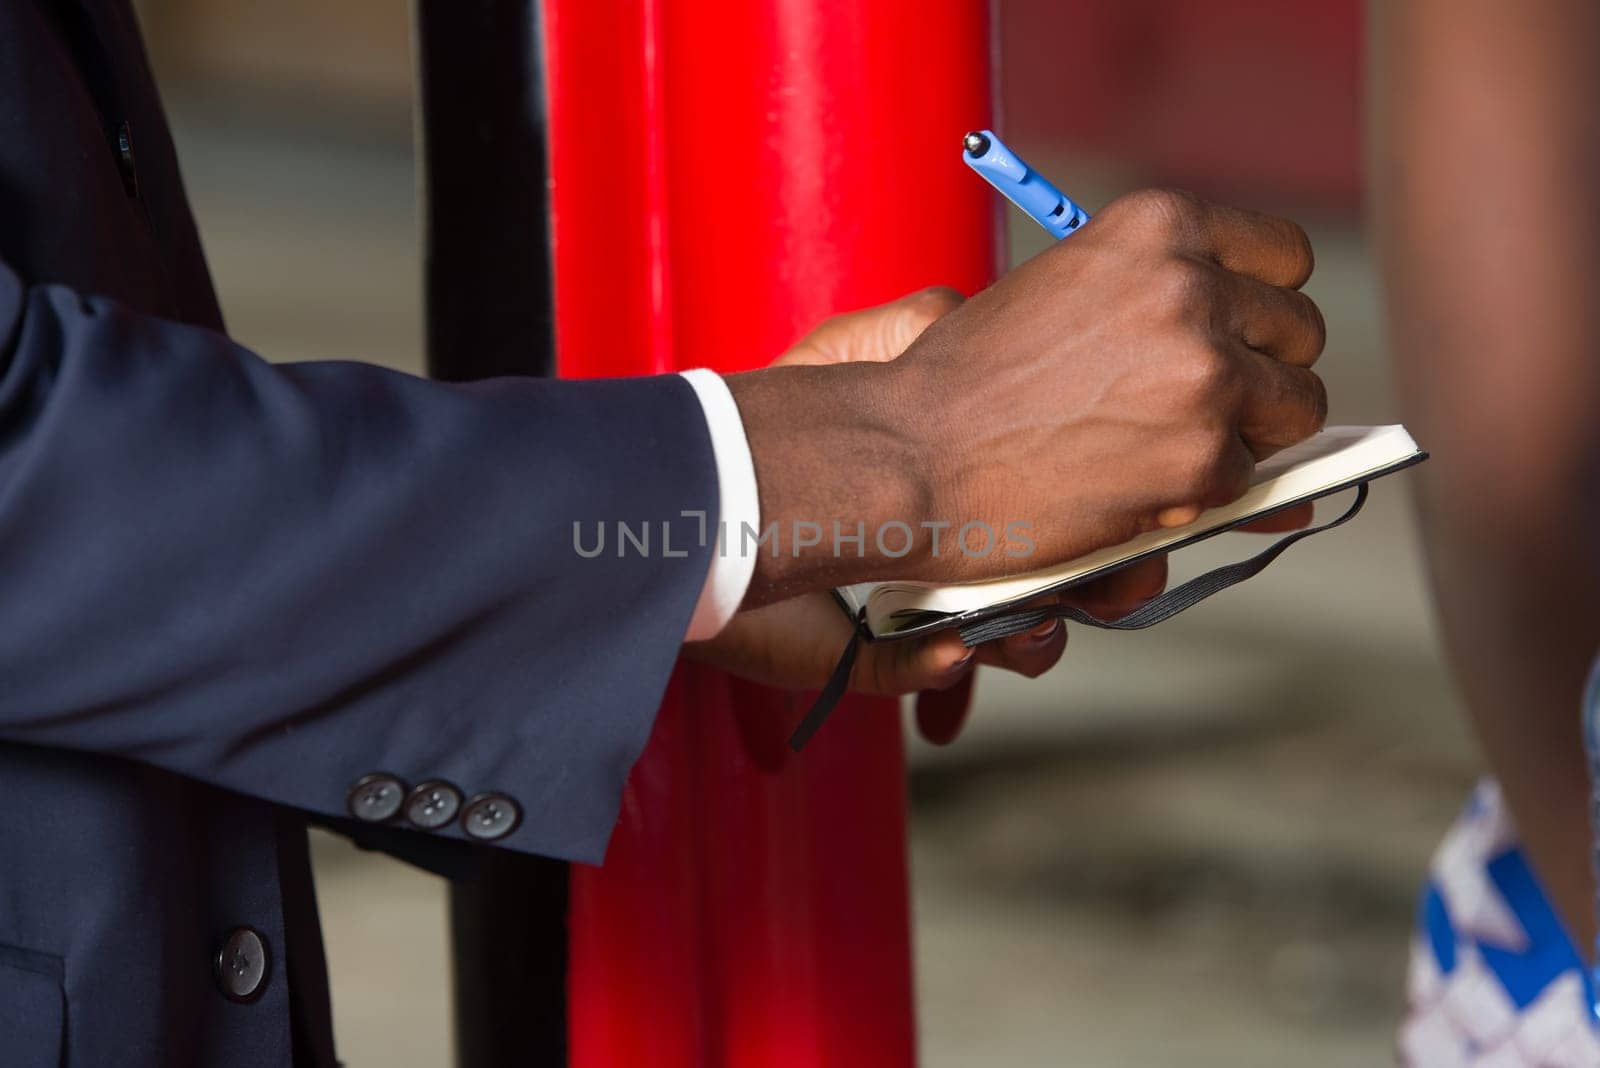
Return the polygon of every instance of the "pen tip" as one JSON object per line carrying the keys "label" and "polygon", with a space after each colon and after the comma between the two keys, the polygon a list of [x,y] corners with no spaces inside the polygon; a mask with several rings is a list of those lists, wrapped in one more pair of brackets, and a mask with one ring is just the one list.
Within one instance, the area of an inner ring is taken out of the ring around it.
{"label": "pen tip", "polygon": [[981,132],[970,132],[965,135],[963,143],[967,152],[974,157],[980,157],[990,148],[990,139]]}

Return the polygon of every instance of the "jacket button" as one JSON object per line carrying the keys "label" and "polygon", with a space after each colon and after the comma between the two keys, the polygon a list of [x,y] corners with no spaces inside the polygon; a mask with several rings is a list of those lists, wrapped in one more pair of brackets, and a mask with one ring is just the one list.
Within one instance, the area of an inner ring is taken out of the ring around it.
{"label": "jacket button", "polygon": [[462,828],[469,837],[483,841],[497,840],[511,833],[521,821],[521,810],[515,801],[502,793],[488,793],[478,795],[469,802],[461,814]]}
{"label": "jacket button", "polygon": [[347,796],[347,806],[351,815],[365,822],[380,823],[388,821],[400,812],[405,799],[406,791],[405,784],[395,776],[385,773],[372,773],[362,777],[351,789]]}
{"label": "jacket button", "polygon": [[452,822],[460,811],[462,803],[462,793],[453,785],[443,780],[429,780],[420,784],[411,791],[405,802],[404,811],[406,820],[415,827],[427,830],[435,830]]}
{"label": "jacket button", "polygon": [[265,986],[270,964],[269,953],[265,937],[252,927],[240,927],[233,930],[216,953],[214,964],[216,982],[221,993],[230,1000],[239,1003],[248,1003],[257,999]]}

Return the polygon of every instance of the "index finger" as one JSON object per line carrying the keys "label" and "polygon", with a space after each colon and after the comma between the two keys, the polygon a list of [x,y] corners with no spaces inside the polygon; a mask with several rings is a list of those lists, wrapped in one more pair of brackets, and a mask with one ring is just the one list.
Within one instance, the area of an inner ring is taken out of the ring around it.
{"label": "index finger", "polygon": [[1309,238],[1299,225],[1289,220],[1249,210],[1219,205],[1205,204],[1197,231],[1203,251],[1225,269],[1276,286],[1298,290],[1310,277],[1314,268],[1314,255]]}

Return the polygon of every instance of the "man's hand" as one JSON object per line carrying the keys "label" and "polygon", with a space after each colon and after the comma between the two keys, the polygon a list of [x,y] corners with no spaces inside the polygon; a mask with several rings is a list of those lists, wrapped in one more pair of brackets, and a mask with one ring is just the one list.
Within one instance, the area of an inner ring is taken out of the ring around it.
{"label": "man's hand", "polygon": [[[754,456],[765,524],[778,523],[779,552],[761,551],[749,600],[751,605],[870,578],[966,581],[1050,566],[1163,525],[1176,525],[1242,494],[1257,460],[1318,430],[1327,410],[1323,383],[1309,370],[1325,341],[1321,314],[1298,289],[1312,272],[1312,253],[1304,233],[1290,222],[1159,191],[1134,194],[1114,202],[1071,239],[1056,244],[927,328],[898,360],[823,366],[786,366],[729,377]],[[829,538],[813,547],[798,546],[789,535],[793,524],[830,524],[837,518],[848,531],[865,522],[867,551],[836,553]],[[949,533],[975,520],[1001,535],[987,554],[968,556]],[[890,523],[904,523],[920,534],[903,556],[879,552],[873,533]],[[1023,547],[1004,532],[1022,523],[1033,550],[1023,557],[1007,553]],[[949,523],[937,554],[924,524]]]}
{"label": "man's hand", "polygon": [[[854,630],[850,620],[828,594],[814,593],[739,613],[714,639],[685,645],[685,654],[751,680],[784,689],[819,689],[825,684]],[[867,645],[857,657],[849,687],[851,691],[880,697],[951,687],[984,662],[1034,678],[1057,663],[1066,645],[1066,629],[1057,621],[1033,632],[969,649],[952,630],[923,639]],[[960,305],[963,297],[953,289],[937,287],[910,294],[890,303],[835,316],[822,323],[775,362],[774,366],[816,365],[888,361],[899,357],[932,322]]]}
{"label": "man's hand", "polygon": [[[684,654],[755,682],[790,690],[819,689],[825,684],[853,634],[852,622],[828,594],[812,594],[738,613],[714,639],[684,645]],[[892,696],[951,687],[982,663],[1034,678],[1053,667],[1065,651],[1068,630],[1059,618],[1029,632],[968,649],[952,629],[923,638],[865,644],[858,655],[849,685],[850,692],[879,696]],[[1157,558],[1071,591],[1066,598],[1046,597],[1039,603],[1057,603],[1064,600],[1102,618],[1113,619],[1129,613],[1164,587],[1166,573],[1165,560]]]}
{"label": "man's hand", "polygon": [[[759,683],[792,690],[819,689],[825,684],[854,628],[830,595],[815,593],[739,613],[714,639],[686,644],[684,654]],[[983,663],[1035,678],[1053,666],[1064,652],[1068,632],[1059,619],[1030,632],[968,649],[953,631],[897,642],[867,644],[857,658],[849,687],[852,692],[878,696],[892,696],[951,687]],[[930,288],[879,306],[836,316],[821,324],[775,362],[774,366],[883,362],[896,358],[938,318],[959,306],[963,299],[954,289]],[[1130,612],[1162,589],[1165,578],[1165,560],[1153,560],[1071,592],[1070,603],[1108,619]]]}

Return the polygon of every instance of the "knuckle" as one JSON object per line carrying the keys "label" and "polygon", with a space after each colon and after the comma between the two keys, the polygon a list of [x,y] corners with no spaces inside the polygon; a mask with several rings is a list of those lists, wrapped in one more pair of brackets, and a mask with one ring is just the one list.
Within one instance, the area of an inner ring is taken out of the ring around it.
{"label": "knuckle", "polygon": [[913,303],[929,322],[938,318],[960,306],[966,298],[957,290],[948,286],[930,286],[913,294]]}
{"label": "knuckle", "polygon": [[1201,449],[1202,469],[1195,499],[1203,506],[1210,507],[1230,502],[1242,494],[1248,487],[1250,472],[1239,460],[1240,452],[1236,438],[1231,432],[1212,434]]}
{"label": "knuckle", "polygon": [[1175,227],[1192,226],[1199,218],[1203,209],[1203,202],[1195,195],[1187,191],[1173,188],[1154,188],[1137,193],[1141,210],[1154,219],[1164,221]]}
{"label": "knuckle", "polygon": [[1198,401],[1209,406],[1219,398],[1231,392],[1235,374],[1234,362],[1216,346],[1207,344],[1191,346],[1181,359],[1177,374],[1186,388],[1187,398],[1191,403]]}
{"label": "knuckle", "polygon": [[1196,459],[1202,488],[1213,488],[1227,476],[1231,465],[1232,433],[1217,427],[1198,441],[1195,447]]}
{"label": "knuckle", "polygon": [[1321,310],[1312,299],[1296,291],[1279,289],[1274,292],[1274,305],[1261,310],[1282,325],[1282,343],[1279,358],[1292,365],[1308,367],[1315,363],[1324,350],[1327,339],[1326,325]]}
{"label": "knuckle", "polygon": [[1323,325],[1323,315],[1315,301],[1304,292],[1274,285],[1270,291],[1274,300],[1281,301],[1284,308],[1291,312],[1309,327],[1321,330]]}
{"label": "knuckle", "polygon": [[1166,311],[1186,321],[1193,319],[1199,313],[1204,313],[1209,322],[1209,313],[1217,298],[1219,282],[1214,271],[1204,264],[1188,256],[1175,256],[1166,260],[1156,268],[1150,286],[1150,292]]}
{"label": "knuckle", "polygon": [[1186,233],[1197,225],[1203,209],[1203,202],[1191,193],[1171,188],[1153,188],[1140,190],[1124,195],[1105,210],[1117,215],[1127,215],[1130,220],[1156,233],[1168,235]]}
{"label": "knuckle", "polygon": [[1210,499],[1226,476],[1228,461],[1228,445],[1224,434],[1213,431],[1191,438],[1185,445],[1178,496],[1181,502],[1196,503]]}

